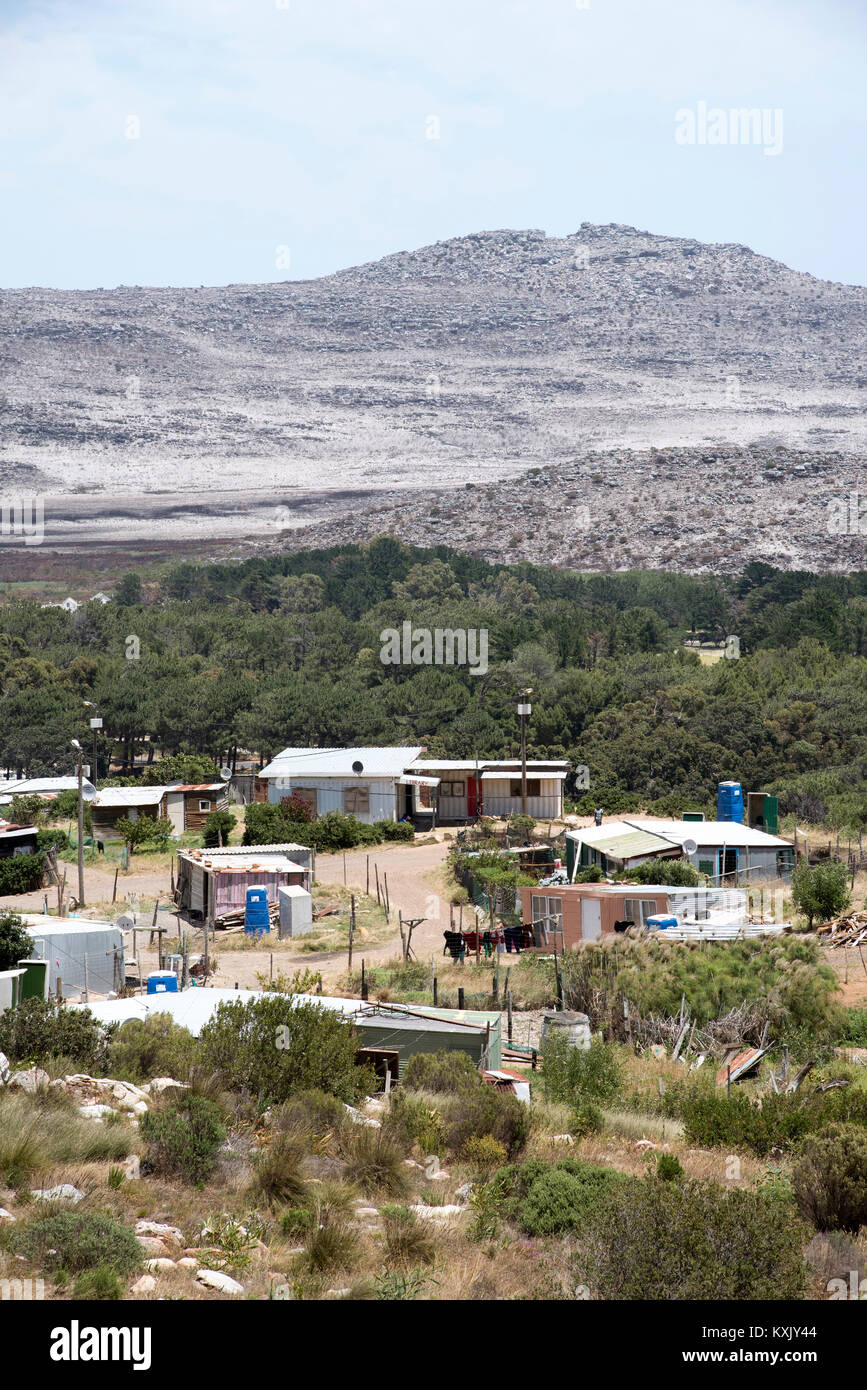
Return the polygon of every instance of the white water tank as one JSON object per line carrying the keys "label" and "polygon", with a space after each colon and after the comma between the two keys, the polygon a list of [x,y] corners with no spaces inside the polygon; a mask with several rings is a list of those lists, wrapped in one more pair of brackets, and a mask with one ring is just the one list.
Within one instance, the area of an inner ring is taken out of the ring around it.
{"label": "white water tank", "polygon": [[541,1031],[541,1043],[544,1044],[546,1037],[554,1033],[564,1037],[572,1046],[588,1050],[591,1042],[591,1031],[588,1015],[579,1012],[563,1010],[544,1013]]}

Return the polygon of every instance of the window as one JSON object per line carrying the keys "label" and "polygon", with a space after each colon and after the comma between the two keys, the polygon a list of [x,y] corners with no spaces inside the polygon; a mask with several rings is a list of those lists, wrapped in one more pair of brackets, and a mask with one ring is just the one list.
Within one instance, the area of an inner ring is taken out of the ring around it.
{"label": "window", "polygon": [[655,900],[626,899],[624,901],[625,919],[633,921],[642,927],[646,926],[646,920],[648,916],[660,914],[661,909],[658,908]]}
{"label": "window", "polygon": [[[527,797],[540,797],[540,778],[527,778],[526,785]],[[520,779],[511,781],[511,789],[510,793],[511,797],[520,799],[522,794],[522,785]]]}
{"label": "window", "polygon": [[556,917],[562,915],[562,897],[550,897],[533,894],[531,898],[531,908],[533,920],[537,921],[549,917]]}
{"label": "window", "polygon": [[210,812],[212,808],[212,803],[208,800],[199,800],[198,806],[199,812]]}
{"label": "window", "polygon": [[465,784],[463,780],[455,781],[441,781],[439,791],[441,797],[455,797],[460,798],[465,795]]}
{"label": "window", "polygon": [[370,790],[369,786],[351,786],[344,788],[344,811],[349,814],[364,814],[369,813]]}

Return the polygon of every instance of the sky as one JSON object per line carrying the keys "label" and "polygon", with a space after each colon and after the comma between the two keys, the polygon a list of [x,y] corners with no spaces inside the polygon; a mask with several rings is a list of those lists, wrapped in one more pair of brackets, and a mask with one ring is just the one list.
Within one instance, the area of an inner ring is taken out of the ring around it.
{"label": "sky", "polygon": [[[540,228],[557,237],[575,233],[583,222],[629,224],[652,232],[741,244],[824,279],[867,284],[864,75],[867,68],[867,3],[863,0],[434,0],[0,0],[0,285],[87,288],[127,285],[202,285],[306,279],[448,238],[496,228]],[[763,112],[764,124],[744,143],[731,110]]]}

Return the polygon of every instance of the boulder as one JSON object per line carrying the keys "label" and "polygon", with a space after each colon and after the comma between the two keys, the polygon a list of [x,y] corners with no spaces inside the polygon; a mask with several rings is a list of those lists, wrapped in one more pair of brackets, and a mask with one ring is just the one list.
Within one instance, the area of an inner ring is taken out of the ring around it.
{"label": "boulder", "polygon": [[177,1226],[140,1219],[135,1223],[135,1234],[140,1237],[149,1237],[183,1246],[183,1236],[181,1231]]}
{"label": "boulder", "polygon": [[16,1216],[9,1212],[6,1208],[0,1207],[0,1222],[8,1222],[13,1223],[17,1220]]}
{"label": "boulder", "polygon": [[10,1072],[8,1076],[8,1085],[16,1086],[32,1094],[36,1092],[39,1088],[50,1084],[50,1077],[48,1073],[36,1065],[28,1069]]}
{"label": "boulder", "polygon": [[188,1089],[187,1083],[181,1083],[169,1077],[159,1077],[154,1079],[148,1083],[142,1089],[149,1091],[151,1095],[158,1095],[167,1089],[171,1088],[182,1089]]}
{"label": "boulder", "polygon": [[150,1258],[164,1258],[169,1256],[169,1249],[165,1242],[158,1238],[150,1236],[139,1236],[138,1238],[143,1254]]}
{"label": "boulder", "polygon": [[244,1286],[223,1272],[209,1269],[200,1269],[196,1276],[197,1281],[208,1287],[227,1294],[236,1295],[244,1293]]}
{"label": "boulder", "polygon": [[364,1114],[356,1108],[344,1102],[344,1107],[347,1112],[349,1117],[354,1123],[370,1127],[381,1128],[381,1123],[377,1120]]}
{"label": "boulder", "polygon": [[177,1261],[178,1266],[190,1270],[196,1269],[200,1266],[198,1260],[190,1256],[184,1256]]}
{"label": "boulder", "polygon": [[173,1259],[166,1257],[158,1257],[145,1260],[145,1268],[150,1271],[159,1273],[176,1268],[176,1263]]}
{"label": "boulder", "polygon": [[93,1103],[79,1106],[78,1109],[80,1114],[84,1117],[96,1120],[101,1121],[105,1115],[114,1113],[112,1106],[101,1103]]}
{"label": "boulder", "polygon": [[439,1206],[428,1206],[423,1204],[410,1205],[409,1210],[421,1218],[445,1223],[466,1213],[466,1206],[451,1204]]}
{"label": "boulder", "polygon": [[71,1184],[65,1183],[48,1189],[32,1190],[31,1194],[35,1199],[48,1200],[67,1200],[73,1203],[77,1203],[84,1199],[85,1194]]}
{"label": "boulder", "polygon": [[143,1274],[130,1289],[133,1294],[143,1294],[153,1292],[156,1288],[156,1280],[151,1274]]}
{"label": "boulder", "polygon": [[7,1084],[10,1074],[10,1066],[7,1058],[4,1053],[0,1052],[0,1085]]}

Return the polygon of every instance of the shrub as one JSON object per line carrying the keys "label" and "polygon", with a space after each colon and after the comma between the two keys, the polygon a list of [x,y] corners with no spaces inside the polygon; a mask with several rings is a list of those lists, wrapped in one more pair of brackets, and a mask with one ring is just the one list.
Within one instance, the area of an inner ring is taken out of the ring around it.
{"label": "shrub", "polygon": [[372,1195],[381,1192],[394,1197],[402,1197],[409,1191],[410,1183],[404,1160],[404,1151],[387,1131],[367,1126],[357,1126],[346,1144],[344,1174],[348,1181],[357,1183],[365,1194]]}
{"label": "shrub", "polygon": [[123,1295],[123,1287],[116,1273],[109,1265],[102,1264],[93,1269],[83,1271],[75,1282],[72,1293],[73,1299],[88,1301],[99,1301],[120,1300]]}
{"label": "shrub", "polygon": [[763,1158],[773,1149],[790,1150],[809,1133],[817,1131],[829,1123],[852,1123],[867,1125],[867,1092],[855,1086],[803,1097],[796,1095],[765,1095],[759,1108],[744,1090],[733,1088],[730,1098],[723,1090],[709,1091],[697,1088],[682,1095],[676,1105],[684,1125],[685,1136],[692,1143],[704,1146],[724,1145],[730,1148],[746,1148]]}
{"label": "shrub", "polygon": [[580,1099],[572,1108],[569,1124],[569,1131],[574,1137],[579,1138],[602,1131],[605,1121],[601,1108],[592,1101]]}
{"label": "shrub", "polygon": [[0,896],[15,896],[37,890],[42,886],[45,856],[41,850],[32,853],[16,855],[0,860]]}
{"label": "shrub", "polygon": [[269,1205],[276,1206],[285,1204],[300,1205],[305,1201],[308,1189],[302,1166],[304,1154],[299,1143],[286,1134],[281,1134],[269,1145],[262,1149],[255,1160],[253,1186],[254,1191],[262,1196]]}
{"label": "shrub", "polygon": [[670,860],[649,860],[640,865],[626,871],[617,877],[620,881],[644,884],[656,884],[674,886],[698,886],[704,882],[703,878],[687,860],[668,859]]}
{"label": "shrub", "polygon": [[799,1212],[819,1231],[841,1230],[856,1234],[861,1226],[867,1225],[867,1132],[858,1125],[831,1125],[806,1140],[793,1168],[792,1181]]}
{"label": "shrub", "polygon": [[679,1160],[674,1154],[660,1153],[657,1160],[656,1176],[661,1180],[668,1181],[681,1181],[684,1176],[684,1170]]}
{"label": "shrub", "polygon": [[619,1173],[574,1159],[566,1159],[552,1165],[535,1160],[502,1169],[492,1181],[500,1200],[502,1212],[508,1219],[515,1220],[522,1230],[531,1235],[548,1235],[580,1229],[590,1211],[609,1187],[625,1180]]}
{"label": "shrub", "polygon": [[845,864],[830,862],[813,866],[802,860],[794,871],[792,878],[792,902],[807,917],[809,929],[813,928],[814,919],[824,922],[842,913],[851,901],[847,884],[848,874]]}
{"label": "shrub", "polygon": [[60,1099],[56,1090],[34,1097],[19,1091],[0,1091],[0,1176],[12,1187],[21,1186],[31,1175],[43,1172],[55,1164],[121,1159],[129,1152],[129,1132],[125,1123],[119,1125],[97,1124],[79,1115],[67,1098]]}
{"label": "shrub", "polygon": [[333,1270],[350,1268],[357,1262],[359,1249],[358,1238],[348,1224],[341,1219],[328,1221],[315,1227],[310,1231],[303,1263],[313,1273],[327,1273]]}
{"label": "shrub", "polygon": [[411,1056],[403,1069],[402,1084],[406,1089],[440,1093],[458,1093],[473,1089],[483,1084],[481,1076],[471,1057],[466,1052],[441,1050],[435,1053],[421,1053]]}
{"label": "shrub", "polygon": [[12,1235],[12,1247],[15,1252],[39,1263],[47,1270],[64,1270],[74,1274],[87,1269],[107,1268],[123,1275],[137,1268],[142,1261],[141,1248],[134,1232],[107,1216],[93,1213],[60,1212],[37,1220]]}
{"label": "shrub", "polygon": [[401,1267],[427,1265],[434,1263],[436,1247],[429,1230],[408,1207],[387,1205],[382,1208],[384,1227],[385,1258],[388,1265]]}
{"label": "shrub", "polygon": [[31,955],[33,950],[33,941],[20,916],[10,911],[0,911],[0,971],[10,970],[16,968],[20,960]]}
{"label": "shrub", "polygon": [[451,1097],[444,1102],[443,1111],[446,1145],[451,1153],[458,1155],[464,1151],[467,1141],[473,1137],[490,1136],[501,1143],[510,1158],[524,1147],[530,1131],[529,1107],[510,1092],[484,1084],[475,1090]]}
{"label": "shrub", "polygon": [[106,1069],[111,1076],[138,1082],[160,1076],[185,1081],[193,1061],[196,1044],[192,1034],[185,1028],[175,1023],[170,1014],[153,1014],[142,1020],[133,1018],[122,1024],[114,1035],[107,1049]]}
{"label": "shrub", "polygon": [[181,1100],[167,1105],[163,1108],[146,1112],[140,1118],[140,1130],[148,1145],[145,1161],[157,1174],[179,1177],[187,1183],[202,1184],[210,1178],[216,1165],[216,1155],[226,1136],[218,1105],[200,1096],[186,1096]]}
{"label": "shrub", "polygon": [[410,1094],[403,1088],[392,1094],[390,1109],[384,1121],[384,1129],[408,1150],[417,1144],[424,1154],[443,1155],[446,1147],[443,1117],[440,1111],[423,1096]]}
{"label": "shrub", "polygon": [[801,1255],[805,1229],[789,1210],[763,1194],[735,1188],[724,1192],[716,1184],[660,1182],[652,1178],[615,1184],[598,1199],[588,1217],[579,1253],[572,1263],[573,1274],[587,1283],[598,1297],[608,1300],[786,1300],[804,1297],[807,1273]]}
{"label": "shrub", "polygon": [[316,1088],[296,1093],[272,1111],[271,1118],[272,1126],[279,1131],[293,1134],[310,1142],[317,1150],[332,1137],[337,1137],[348,1122],[348,1115],[343,1103],[334,1096]]}
{"label": "shrub", "polygon": [[203,845],[207,848],[216,848],[222,839],[223,846],[228,845],[230,836],[237,824],[237,818],[229,812],[224,810],[218,810],[209,814],[205,821],[203,829]]}
{"label": "shrub", "polygon": [[867,1046],[867,1009],[851,1007],[845,1010],[844,1019],[841,1029],[841,1041],[855,1045]]}
{"label": "shrub", "polygon": [[490,1135],[471,1136],[466,1142],[464,1147],[463,1156],[478,1169],[485,1171],[503,1166],[508,1156],[504,1146]]}
{"label": "shrub", "polygon": [[376,1081],[370,1068],[356,1066],[357,1035],[351,1022],[335,1011],[316,1004],[301,1003],[294,1006],[290,998],[268,994],[258,1001],[222,1003],[199,1035],[199,1053],[202,1064],[222,1074],[227,1088],[254,1096],[262,1106],[285,1100],[295,1092],[319,1089],[350,1103],[373,1091]]}
{"label": "shrub", "polygon": [[415,831],[412,822],[381,820],[374,823],[373,828],[380,840],[387,841],[409,842],[414,840]]}
{"label": "shrub", "polygon": [[623,1068],[617,1049],[598,1038],[592,1039],[589,1049],[574,1047],[554,1029],[547,1035],[542,1046],[543,1080],[547,1096],[553,1100],[573,1104],[580,1100],[610,1101],[616,1097],[622,1084]]}
{"label": "shrub", "polygon": [[[86,1008],[71,1008],[55,1000],[36,997],[22,1001],[16,1008],[0,1012],[0,1050],[12,1061],[37,1061],[43,1064],[50,1057],[60,1056],[72,1058],[84,1070],[92,1072],[100,1066],[103,1055],[103,1034],[93,1014]],[[105,1037],[109,1040],[113,1030],[106,1030]]]}

